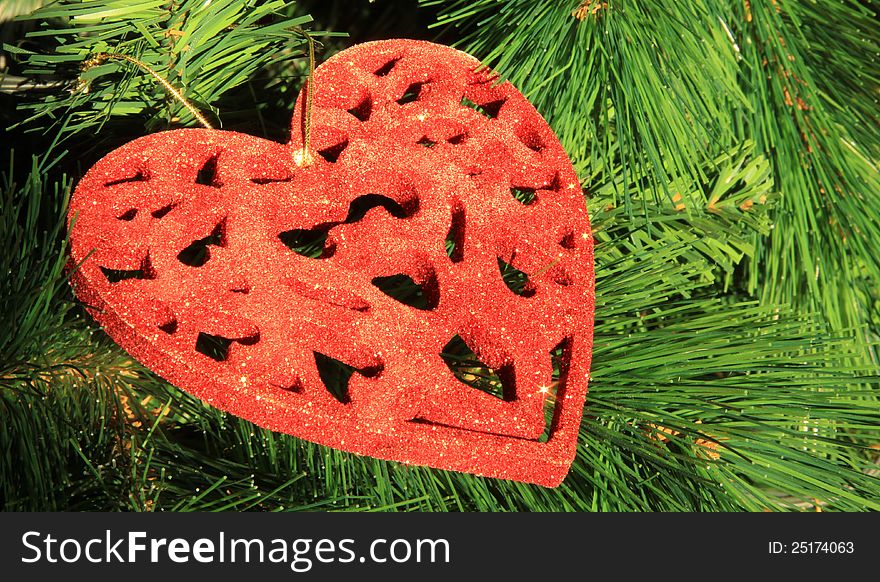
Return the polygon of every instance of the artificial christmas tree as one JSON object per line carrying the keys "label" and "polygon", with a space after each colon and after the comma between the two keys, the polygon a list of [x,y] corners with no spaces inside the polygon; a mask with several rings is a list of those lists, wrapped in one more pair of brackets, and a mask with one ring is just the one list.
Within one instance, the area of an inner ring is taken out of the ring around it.
{"label": "artificial christmas tree", "polygon": [[[584,193],[595,245],[595,337],[590,385],[571,471],[558,489],[417,467],[352,455],[269,431],[209,407],[136,364],[83,315],[65,283],[67,192],[94,162],[124,142],[160,130],[192,125],[193,116],[148,74],[118,58],[81,72],[80,66],[99,53],[125,54],[145,63],[220,126],[286,142],[285,119],[307,67],[305,17],[286,2],[63,2],[48,5],[30,16],[35,30],[7,45],[11,77],[30,80],[7,87],[5,117],[18,146],[4,183],[2,240],[17,251],[3,257],[2,408],[0,490],[6,509],[107,509],[660,510],[880,509],[876,474],[878,417],[875,359],[878,269],[872,247],[878,227],[875,112],[877,27],[863,3],[701,2],[424,2],[416,14],[437,24],[443,42],[462,47],[515,84],[549,122],[572,161]],[[380,38],[428,35],[411,16],[380,2],[305,4],[322,28]],[[503,394],[502,378],[464,343],[443,348],[453,374],[478,390]],[[321,61],[350,43],[338,36],[309,32],[322,42]],[[522,272],[509,262],[495,265],[512,289],[525,289]]]}

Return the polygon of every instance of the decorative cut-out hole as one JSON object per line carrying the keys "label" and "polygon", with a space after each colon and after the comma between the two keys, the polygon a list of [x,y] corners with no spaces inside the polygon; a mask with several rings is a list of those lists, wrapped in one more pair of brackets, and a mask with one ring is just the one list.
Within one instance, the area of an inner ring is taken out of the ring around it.
{"label": "decorative cut-out hole", "polygon": [[298,380],[290,384],[284,385],[273,385],[277,388],[283,391],[287,392],[298,393],[302,392],[303,388],[302,382]]}
{"label": "decorative cut-out hole", "polygon": [[501,376],[507,376],[511,370],[497,371],[484,364],[467,344],[459,335],[455,335],[444,347],[440,355],[447,366],[456,378],[464,384],[487,393],[501,399],[512,399],[513,395],[506,389],[504,380]]}
{"label": "decorative cut-out hole", "polygon": [[414,82],[408,86],[401,97],[396,102],[400,105],[404,105],[418,100],[420,96],[425,82]]}
{"label": "decorative cut-out hole", "polygon": [[446,140],[449,144],[458,145],[464,142],[468,137],[468,133],[461,133],[451,137]]}
{"label": "decorative cut-out hole", "polygon": [[328,162],[333,163],[337,162],[339,157],[349,144],[349,140],[344,140],[344,141],[329,147],[317,151],[317,153]]}
{"label": "decorative cut-out hole", "polygon": [[328,247],[326,243],[329,229],[325,226],[311,229],[294,229],[282,232],[278,236],[279,240],[296,253],[302,256],[313,259],[326,258],[332,255],[332,247]]}
{"label": "decorative cut-out hole", "polygon": [[345,404],[350,402],[348,388],[350,379],[355,372],[367,377],[374,377],[383,370],[381,366],[358,369],[339,360],[315,351],[313,352],[319,376],[329,393],[339,402]]}
{"label": "decorative cut-out hole", "polygon": [[[296,253],[308,258],[321,259],[329,258],[334,254],[335,248],[334,244],[327,242],[329,229],[342,223],[338,222],[330,222],[308,229],[294,229],[282,232],[278,236],[279,240]],[[378,194],[367,194],[356,197],[350,204],[347,216],[343,223],[347,224],[354,223],[364,218],[371,209],[382,206],[394,218],[409,218],[418,208],[418,200],[415,196],[402,205],[390,197]]]}
{"label": "decorative cut-out hole", "polygon": [[222,336],[209,334],[205,332],[200,332],[197,338],[195,350],[219,362],[228,360],[230,347],[233,342],[248,346],[256,345],[260,338],[259,333],[252,336],[242,338],[234,339],[227,338]]}
{"label": "decorative cut-out hole", "polygon": [[126,183],[141,182],[146,181],[150,178],[144,170],[139,170],[132,176],[126,177],[114,180],[109,181],[104,183],[104,187],[108,187],[113,186],[120,184]]}
{"label": "decorative cut-out hole", "polygon": [[178,326],[178,322],[176,318],[173,318],[157,326],[159,329],[169,335],[176,333]]}
{"label": "decorative cut-out hole", "polygon": [[182,263],[191,267],[202,267],[210,258],[210,252],[207,246],[225,246],[225,219],[217,224],[209,236],[194,241],[177,255],[177,259]]}
{"label": "decorative cut-out hole", "polygon": [[422,145],[423,147],[430,148],[434,147],[437,143],[426,136],[423,136],[421,139],[416,142],[418,145]]}
{"label": "decorative cut-out hole", "polygon": [[158,209],[151,212],[152,216],[157,219],[161,219],[177,206],[177,203],[172,202]]}
{"label": "decorative cut-out hole", "polygon": [[520,128],[515,131],[516,136],[525,146],[534,151],[539,153],[546,147],[541,136],[535,129],[526,127],[528,128]]}
{"label": "decorative cut-out hole", "polygon": [[401,59],[401,57],[390,60],[378,69],[374,71],[374,75],[381,77],[387,76],[394,68]]}
{"label": "decorative cut-out hole", "polygon": [[458,263],[463,260],[465,225],[465,215],[463,207],[459,204],[453,207],[451,225],[445,240],[445,249],[447,255],[453,263]]}
{"label": "decorative cut-out hole", "polygon": [[536,190],[529,188],[511,188],[510,190],[512,197],[519,202],[524,205],[529,205],[533,203],[536,197]]}
{"label": "decorative cut-out hole", "polygon": [[559,407],[558,403],[563,399],[569,369],[571,353],[571,338],[565,338],[549,352],[552,368],[552,377],[549,384],[539,388],[544,394],[544,404],[543,408],[544,418],[544,432],[537,438],[538,442],[547,442],[554,431],[558,418]]}
{"label": "decorative cut-out hole", "polygon": [[130,221],[134,219],[138,212],[138,208],[132,208],[117,217],[118,220],[126,221]]}
{"label": "decorative cut-out hole", "polygon": [[149,257],[143,259],[139,268],[130,270],[105,268],[104,266],[99,267],[102,272],[107,279],[109,283],[114,284],[129,279],[139,279],[143,280],[156,278],[156,274],[151,264]]}
{"label": "decorative cut-out hole", "polygon": [[355,293],[344,289],[333,287],[329,289],[325,287],[319,286],[293,278],[289,278],[286,282],[294,293],[303,297],[308,298],[321,303],[328,304],[360,312],[366,312],[370,310],[370,306],[368,302]]}
{"label": "decorative cut-out hole", "polygon": [[505,99],[501,99],[485,103],[486,104],[478,104],[465,96],[463,96],[461,100],[461,105],[468,107],[491,119],[497,118],[500,112],[501,107],[503,106],[506,100]]}
{"label": "decorative cut-out hole", "polygon": [[535,293],[535,287],[530,281],[527,274],[498,257],[497,260],[500,273],[505,284],[514,294],[525,297],[532,297]]}
{"label": "decorative cut-out hole", "polygon": [[439,296],[436,279],[432,278],[420,285],[407,275],[403,274],[397,274],[392,276],[372,278],[371,283],[381,291],[390,297],[406,305],[422,310],[429,310],[436,307]]}
{"label": "decorative cut-out hole", "polygon": [[576,241],[574,232],[569,232],[562,237],[559,241],[559,245],[564,248],[570,250],[576,248]]}
{"label": "decorative cut-out hole", "polygon": [[418,200],[414,198],[410,201],[405,202],[406,208],[390,197],[379,194],[367,194],[356,197],[350,204],[348,214],[345,223],[353,223],[362,219],[370,209],[382,206],[392,216],[400,219],[407,218],[413,214],[417,208]]}
{"label": "decorative cut-out hole", "polygon": [[205,161],[204,163],[197,173],[196,183],[202,185],[218,188],[222,186],[219,181],[217,173],[218,171],[217,164],[219,153],[216,153]]}
{"label": "decorative cut-out hole", "polygon": [[350,300],[338,301],[331,300],[324,296],[320,296],[316,293],[311,297],[317,300],[321,301],[340,307],[354,311],[365,313],[370,310],[370,304],[361,298],[346,298]]}
{"label": "decorative cut-out hole", "polygon": [[195,349],[199,352],[219,362],[228,360],[229,348],[233,340],[220,336],[213,335],[203,332],[199,332],[197,339]]}
{"label": "decorative cut-out hole", "polygon": [[251,289],[250,285],[246,283],[242,283],[234,286],[228,290],[233,293],[243,294],[245,295],[250,293]]}
{"label": "decorative cut-out hole", "polygon": [[283,183],[290,182],[293,178],[293,174],[290,174],[279,177],[265,177],[251,178],[250,181],[255,184],[260,185],[264,185],[274,183]]}
{"label": "decorative cut-out hole", "polygon": [[571,284],[571,280],[567,273],[561,270],[557,270],[553,275],[553,281],[557,284],[561,286],[567,286]]}
{"label": "decorative cut-out hole", "polygon": [[368,94],[354,107],[346,111],[362,122],[368,121],[371,115],[373,103]]}

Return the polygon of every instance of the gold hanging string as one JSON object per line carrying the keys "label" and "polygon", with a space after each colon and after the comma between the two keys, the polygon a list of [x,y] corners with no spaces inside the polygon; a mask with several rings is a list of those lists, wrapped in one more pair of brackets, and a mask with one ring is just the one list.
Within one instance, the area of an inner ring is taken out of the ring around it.
{"label": "gold hanging string", "polygon": [[536,278],[548,271],[555,266],[561,262],[562,258],[563,257],[559,257],[554,260],[542,268],[531,275],[531,277]]}
{"label": "gold hanging string", "polygon": [[176,100],[181,104],[207,129],[213,129],[213,127],[203,115],[172,85],[149,66],[138,59],[131,56],[119,53],[98,53],[84,63],[84,70],[100,65],[109,60],[124,60],[137,66],[150,75]]}
{"label": "gold hanging string", "polygon": [[294,160],[299,167],[307,167],[311,165],[314,159],[311,152],[311,123],[314,99],[315,44],[314,38],[307,32],[301,29],[296,30],[304,36],[308,43],[309,71],[306,83],[306,91],[305,100],[303,105],[304,109],[303,134],[303,146],[301,150],[294,153]]}

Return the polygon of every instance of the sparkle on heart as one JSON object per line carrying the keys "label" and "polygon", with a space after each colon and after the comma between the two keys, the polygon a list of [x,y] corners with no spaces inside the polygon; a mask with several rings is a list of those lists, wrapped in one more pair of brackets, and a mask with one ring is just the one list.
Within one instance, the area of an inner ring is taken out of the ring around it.
{"label": "sparkle on heart", "polygon": [[[594,286],[592,238],[581,189],[570,161],[549,126],[521,94],[464,53],[425,41],[393,40],[357,45],[334,56],[316,70],[312,129],[313,165],[299,168],[293,157],[302,147],[303,98],[298,100],[289,144],[280,144],[233,132],[195,129],[163,132],[135,140],[104,157],[84,176],[71,201],[71,264],[82,264],[72,277],[77,294],[116,342],[154,371],[212,405],[271,429],[351,452],[420,465],[555,486],[563,480],[574,457],[588,379],[592,342]],[[503,390],[495,395],[472,386],[482,370],[464,369],[457,363],[470,352],[498,377]],[[411,300],[403,300],[398,290],[409,287]]]}

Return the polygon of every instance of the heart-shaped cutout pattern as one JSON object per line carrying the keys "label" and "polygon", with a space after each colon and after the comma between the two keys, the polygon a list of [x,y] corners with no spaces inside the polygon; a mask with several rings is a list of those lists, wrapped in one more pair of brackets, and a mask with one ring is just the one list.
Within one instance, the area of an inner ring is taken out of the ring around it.
{"label": "heart-shaped cutout pattern", "polygon": [[[291,143],[284,145],[233,132],[189,129],[154,134],[128,143],[100,160],[79,183],[70,205],[72,279],[77,295],[115,341],[151,369],[209,404],[269,428],[350,452],[407,463],[555,486],[563,480],[574,457],[588,380],[592,343],[594,284],[592,237],[582,192],[571,163],[551,129],[521,93],[460,51],[423,41],[395,40],[360,44],[334,56],[316,70],[312,124],[313,164],[301,168],[303,95],[296,105]],[[476,384],[488,373],[502,387],[494,394]],[[465,356],[477,357],[485,368],[461,368]]]}

